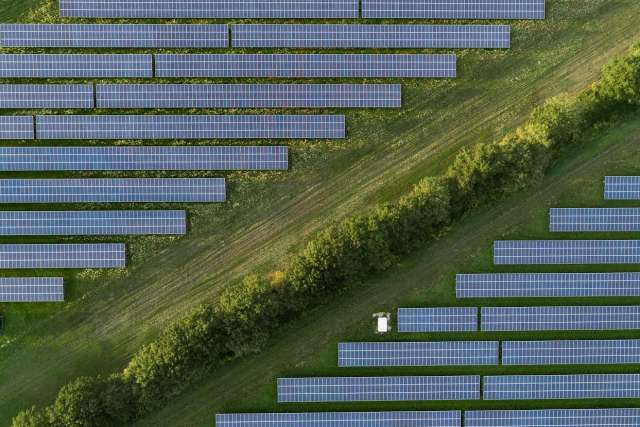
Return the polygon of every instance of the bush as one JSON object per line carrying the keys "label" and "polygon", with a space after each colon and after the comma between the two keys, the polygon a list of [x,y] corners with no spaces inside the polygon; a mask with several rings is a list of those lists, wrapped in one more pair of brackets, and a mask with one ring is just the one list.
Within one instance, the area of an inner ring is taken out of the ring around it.
{"label": "bush", "polygon": [[259,351],[275,328],[284,322],[374,272],[389,269],[402,256],[443,233],[453,220],[476,206],[531,185],[542,177],[562,148],[579,141],[584,133],[633,105],[640,106],[640,46],[635,46],[629,55],[607,65],[599,82],[576,97],[559,96],[535,109],[525,124],[499,141],[462,150],[442,178],[424,178],[410,192],[395,203],[381,205],[368,214],[357,216],[327,228],[314,237],[283,271],[272,275],[270,279],[250,274],[240,283],[227,289],[215,303],[202,306],[166,330],[160,337],[137,352],[123,372],[110,377],[80,378],[62,388],[53,406],[39,410],[32,408],[21,413],[13,420],[13,427],[94,426],[122,425],[160,406],[170,398],[179,394],[208,370],[226,361]]}

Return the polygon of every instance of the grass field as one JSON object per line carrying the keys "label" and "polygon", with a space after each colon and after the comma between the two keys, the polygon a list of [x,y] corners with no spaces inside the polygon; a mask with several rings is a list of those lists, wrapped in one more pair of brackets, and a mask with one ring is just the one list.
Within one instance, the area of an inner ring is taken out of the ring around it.
{"label": "grass field", "polygon": [[[292,168],[288,174],[230,173],[229,203],[217,206],[188,206],[191,217],[189,236],[179,239],[140,238],[127,240],[130,244],[130,269],[107,274],[91,271],[65,275],[70,284],[69,301],[63,305],[3,306],[8,328],[0,352],[0,424],[5,425],[18,410],[32,404],[50,403],[60,385],[79,375],[102,373],[121,368],[130,355],[168,323],[196,304],[214,296],[224,286],[251,268],[271,269],[322,225],[359,211],[378,201],[395,198],[423,175],[441,171],[460,147],[499,136],[521,122],[533,105],[561,91],[576,91],[594,79],[604,61],[627,48],[639,35],[640,3],[634,0],[609,1],[549,0],[547,21],[515,23],[511,51],[460,51],[460,79],[443,82],[404,82],[403,109],[396,111],[346,111],[349,137],[346,141],[292,141]],[[144,423],[160,425],[210,425],[214,411],[228,408],[247,410],[273,409],[274,374],[325,374],[335,366],[335,344],[338,340],[359,337],[347,334],[360,324],[373,312],[399,303],[416,305],[453,303],[451,274],[459,269],[488,268],[488,243],[508,222],[495,223],[495,211],[469,218],[454,234],[402,266],[400,270],[341,301],[281,332],[268,352],[213,374],[195,391]],[[3,21],[13,20],[21,12],[11,0],[0,2]],[[535,228],[520,231],[544,230],[543,218],[537,218]],[[560,189],[554,185],[553,192],[540,190],[537,197],[549,196]],[[585,161],[600,153],[595,143]],[[532,209],[524,209],[522,223],[532,216]],[[575,173],[574,167],[556,174]],[[506,215],[517,211],[516,201]]]}

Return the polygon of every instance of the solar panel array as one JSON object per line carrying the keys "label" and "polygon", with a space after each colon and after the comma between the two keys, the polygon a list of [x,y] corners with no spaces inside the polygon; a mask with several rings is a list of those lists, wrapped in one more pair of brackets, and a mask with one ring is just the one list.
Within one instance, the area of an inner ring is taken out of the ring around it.
{"label": "solar panel array", "polygon": [[550,210],[550,231],[555,232],[606,232],[629,231],[640,231],[640,208],[554,208]]}
{"label": "solar panel array", "polygon": [[274,427],[285,426],[308,427],[353,427],[357,426],[378,427],[395,427],[404,426],[427,427],[461,427],[461,411],[395,411],[393,412],[327,412],[305,413],[220,414],[216,415],[216,427]]}
{"label": "solar panel array", "polygon": [[156,77],[253,77],[302,78],[335,77],[347,78],[356,77],[390,77],[437,78],[456,77],[456,56],[447,54],[438,55],[420,54],[407,55],[399,54],[219,54],[215,55],[201,54],[160,54],[156,56]]}
{"label": "solar panel array", "polygon": [[200,25],[196,24],[182,25],[160,24],[0,24],[0,47],[58,47],[79,48],[90,47],[101,48],[105,47],[122,48],[126,47],[135,48],[147,47],[160,48],[221,48],[228,47],[228,27],[224,25]]}
{"label": "solar panel array", "polygon": [[4,277],[0,279],[0,303],[17,302],[59,302],[64,300],[63,277],[18,277],[12,278]]}
{"label": "solar panel array", "polygon": [[108,203],[165,202],[169,203],[204,202],[225,202],[225,180],[221,178],[98,178],[96,179],[0,179],[0,203]]}
{"label": "solar panel array", "polygon": [[510,48],[510,27],[503,25],[371,25],[349,24],[244,24],[232,26],[232,47],[255,48],[261,47],[288,48]]}
{"label": "solar panel array", "polygon": [[336,377],[314,378],[278,378],[278,402],[344,402],[367,401],[416,401],[439,400],[476,400],[480,398],[480,376],[410,376],[398,377],[391,376],[387,377]]}
{"label": "solar panel array", "polygon": [[417,0],[362,0],[362,18],[410,18],[415,19],[419,18],[428,19],[545,19],[545,0]]}
{"label": "solar panel array", "polygon": [[581,365],[590,364],[635,364],[640,363],[640,340],[633,339],[625,340],[569,340],[547,341],[503,341],[502,346],[502,365],[556,365],[577,364]]}
{"label": "solar panel array", "polygon": [[456,298],[502,298],[525,297],[603,297],[626,296],[640,296],[640,272],[621,272],[619,273],[514,273],[492,274],[457,274],[456,279]]}
{"label": "solar panel array", "polygon": [[526,400],[561,399],[581,399],[636,398],[640,397],[640,374],[588,374],[584,375],[522,375],[484,376],[483,400]]}
{"label": "solar panel array", "polygon": [[28,109],[32,108],[53,109],[88,109],[94,107],[93,88],[92,84],[55,84],[48,85],[32,84],[0,84],[0,93],[3,95],[0,98],[0,108],[5,109]]}
{"label": "solar panel array", "polygon": [[0,269],[24,269],[57,268],[65,269],[72,268],[76,269],[91,268],[124,268],[126,261],[124,244],[114,244],[0,244]]}
{"label": "solar panel array", "polygon": [[640,176],[605,176],[604,196],[605,200],[640,200]]}
{"label": "solar panel array", "polygon": [[130,78],[145,77],[153,77],[152,56],[143,54],[1,54],[0,59],[0,78],[77,78],[126,77]]}
{"label": "solar panel array", "polygon": [[401,86],[397,84],[122,84],[104,85],[100,84],[96,86],[97,108],[338,108],[346,108],[401,107]]}
{"label": "solar panel array", "polygon": [[556,409],[534,410],[499,410],[465,411],[465,427],[535,427],[539,426],[550,427],[603,427],[607,426],[628,427],[640,425],[640,408],[608,408],[606,409]]}
{"label": "solar panel array", "polygon": [[112,146],[110,147],[0,147],[0,171],[50,171],[155,170],[288,170],[288,147],[282,146]]}
{"label": "solar panel array", "polygon": [[142,210],[134,211],[0,211],[0,235],[6,236],[48,235],[52,236],[75,235],[137,235],[146,234],[159,235],[176,234],[180,235],[186,233],[186,212],[181,210],[160,211]]}
{"label": "solar panel array", "polygon": [[240,1],[218,0],[191,0],[177,3],[172,1],[158,0],[60,0],[60,16],[65,17],[129,18],[357,18],[359,14],[359,0],[246,0]]}
{"label": "solar panel array", "polygon": [[36,131],[37,139],[69,140],[80,139],[86,140],[113,139],[252,139],[258,138],[287,139],[291,138],[306,139],[345,138],[345,119],[343,115],[171,115],[57,115],[57,116],[36,116]]}
{"label": "solar panel array", "polygon": [[34,126],[33,117],[29,116],[0,116],[0,140],[29,140],[34,139]]}
{"label": "solar panel array", "polygon": [[449,342],[373,342],[351,343],[340,343],[338,349],[338,363],[340,367],[386,367],[409,366],[448,366],[481,365],[498,365],[499,341],[451,341]]}
{"label": "solar panel array", "polygon": [[446,332],[477,331],[477,308],[473,307],[452,307],[448,308],[398,308],[398,332]]}
{"label": "solar panel array", "polygon": [[549,331],[572,330],[633,330],[640,329],[640,306],[551,306],[547,307],[483,307],[481,314],[481,331]]}
{"label": "solar panel array", "polygon": [[536,240],[532,241],[494,241],[494,263],[500,265],[515,265],[536,264],[540,265],[561,264],[635,264],[640,263],[640,240]]}

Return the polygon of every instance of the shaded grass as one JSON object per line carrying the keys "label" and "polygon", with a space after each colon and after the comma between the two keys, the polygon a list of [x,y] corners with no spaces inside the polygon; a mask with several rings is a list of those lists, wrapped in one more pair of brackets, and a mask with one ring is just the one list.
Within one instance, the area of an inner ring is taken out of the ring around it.
{"label": "shaded grass", "polygon": [[[347,115],[348,139],[344,141],[291,141],[291,171],[287,174],[255,173],[212,174],[229,178],[229,203],[218,205],[170,206],[189,209],[189,235],[184,238],[145,237],[118,239],[128,242],[130,268],[125,271],[47,272],[64,274],[69,284],[65,305],[3,305],[7,319],[7,334],[0,353],[0,424],[7,422],[18,410],[34,403],[50,403],[60,386],[78,375],[102,373],[121,368],[132,353],[155,336],[161,328],[198,303],[216,296],[221,288],[252,268],[267,270],[276,267],[311,234],[326,224],[362,210],[379,201],[393,199],[423,175],[443,170],[460,147],[494,138],[520,123],[532,106],[562,90],[576,91],[595,78],[603,62],[626,48],[639,34],[640,3],[634,0],[612,1],[549,0],[549,19],[542,22],[515,23],[511,51],[460,51],[460,78],[452,81],[403,81],[403,109],[395,110],[331,111]],[[195,424],[209,422],[211,402],[200,401],[199,415],[205,410],[207,417],[193,419]],[[222,387],[235,401],[243,395],[242,389]],[[426,300],[440,295],[437,287],[421,296]],[[381,309],[393,302],[380,295],[377,304]],[[253,375],[268,375],[270,365],[264,365],[264,373],[254,369]],[[188,425],[170,417],[165,425]],[[117,173],[99,176],[124,176]],[[387,284],[392,295],[393,284]]]}

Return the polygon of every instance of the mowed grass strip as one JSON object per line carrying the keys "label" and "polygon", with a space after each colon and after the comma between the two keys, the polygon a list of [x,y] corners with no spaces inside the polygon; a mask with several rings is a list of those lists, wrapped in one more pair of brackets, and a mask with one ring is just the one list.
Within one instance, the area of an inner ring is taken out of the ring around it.
{"label": "mowed grass strip", "polygon": [[[328,306],[315,310],[278,333],[262,353],[216,371],[195,389],[170,404],[166,408],[136,424],[140,427],[159,425],[213,425],[213,414],[224,412],[427,410],[454,409],[504,409],[622,407],[637,406],[638,399],[539,401],[392,402],[376,403],[368,402],[337,404],[276,404],[276,377],[420,375],[471,375],[618,373],[637,373],[638,365],[588,365],[370,368],[337,368],[337,346],[339,342],[367,341],[594,339],[640,338],[640,331],[573,331],[514,333],[444,333],[375,335],[372,313],[389,310],[395,315],[390,326],[394,327],[398,307],[463,306],[496,306],[593,305],[640,304],[640,298],[602,298],[455,300],[455,274],[461,272],[486,272],[533,271],[537,272],[630,271],[638,268],[631,266],[554,266],[494,267],[491,258],[491,246],[495,239],[513,239],[592,238],[592,233],[566,235],[548,232],[548,208],[559,206],[591,206],[595,207],[631,205],[627,203],[603,202],[603,176],[610,174],[640,174],[640,117],[571,149],[544,181],[528,192],[511,197],[496,207],[488,207],[465,218],[451,234],[406,260],[397,268],[338,297]],[[598,237],[627,239],[640,237],[640,233],[609,233]]]}
{"label": "mowed grass strip", "polygon": [[[198,303],[215,296],[220,289],[250,269],[273,269],[308,237],[324,225],[367,208],[377,201],[396,198],[421,176],[443,170],[460,147],[495,138],[518,125],[536,104],[561,91],[576,91],[595,79],[603,62],[626,49],[640,34],[636,19],[640,14],[640,4],[634,1],[549,0],[547,21],[514,23],[512,49],[507,51],[459,51],[460,79],[448,81],[404,81],[404,107],[399,110],[329,111],[347,114],[349,138],[345,141],[291,141],[291,171],[287,174],[253,173],[212,173],[229,179],[229,203],[222,205],[186,206],[190,214],[190,233],[185,239],[145,237],[123,239],[129,243],[129,270],[111,272],[89,271],[76,274],[65,272],[69,302],[62,305],[3,305],[9,327],[0,354],[0,423],[6,423],[17,411],[34,403],[48,404],[60,386],[79,375],[103,373],[122,368],[132,353],[155,336],[161,328]],[[200,409],[210,417],[210,401]],[[164,176],[161,172],[144,176]],[[388,301],[379,299],[382,308]]]}

